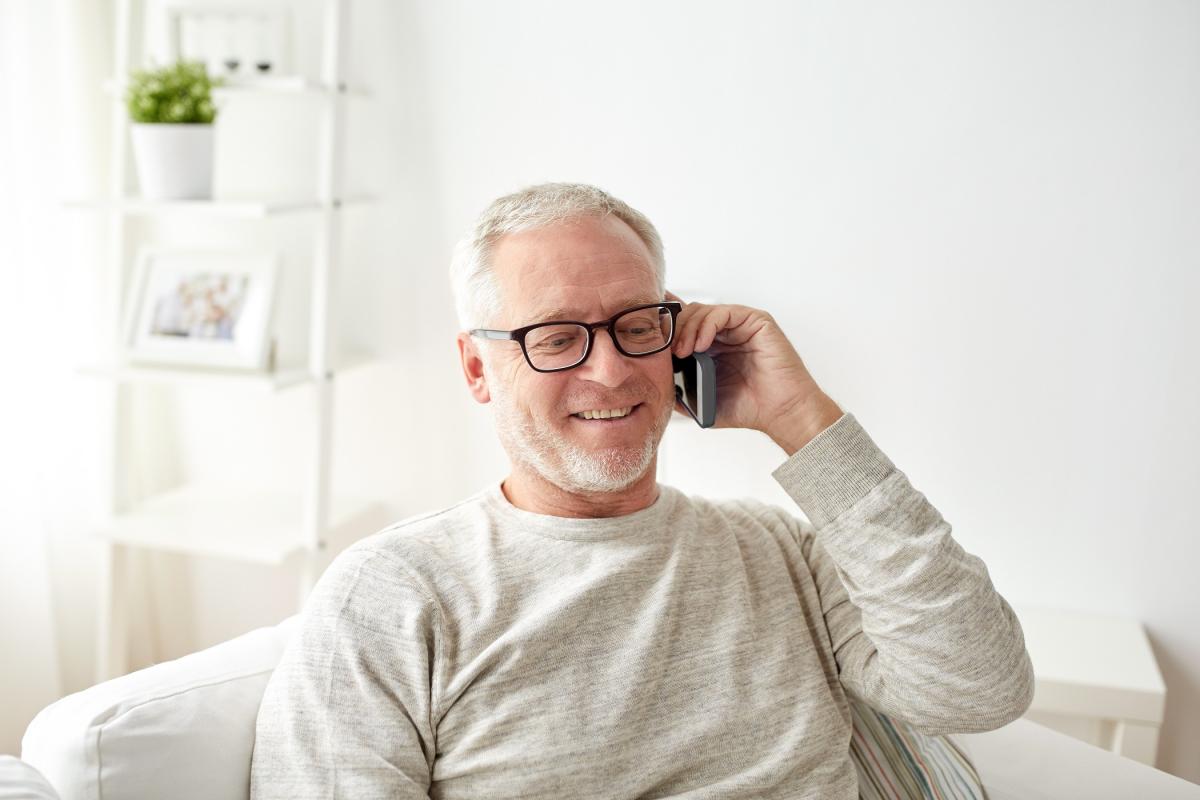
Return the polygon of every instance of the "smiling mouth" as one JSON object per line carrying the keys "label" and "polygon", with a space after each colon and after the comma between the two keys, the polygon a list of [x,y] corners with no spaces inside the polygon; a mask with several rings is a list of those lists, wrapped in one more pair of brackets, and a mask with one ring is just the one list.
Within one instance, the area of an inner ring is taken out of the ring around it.
{"label": "smiling mouth", "polygon": [[600,426],[600,425],[617,426],[630,420],[638,414],[639,410],[643,404],[638,403],[628,408],[628,413],[618,417],[617,416],[605,418],[586,418],[577,413],[569,416],[574,420],[583,423]]}

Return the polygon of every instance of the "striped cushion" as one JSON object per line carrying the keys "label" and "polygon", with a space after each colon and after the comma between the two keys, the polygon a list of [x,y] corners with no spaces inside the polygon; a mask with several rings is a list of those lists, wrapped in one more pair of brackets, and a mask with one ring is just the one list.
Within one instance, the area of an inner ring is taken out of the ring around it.
{"label": "striped cushion", "polygon": [[851,754],[858,774],[859,796],[861,800],[909,800],[917,798],[929,798],[935,800],[984,800],[987,796],[977,772],[964,752],[947,736],[933,736],[920,733],[904,722],[892,719],[851,695],[847,695],[853,719]]}

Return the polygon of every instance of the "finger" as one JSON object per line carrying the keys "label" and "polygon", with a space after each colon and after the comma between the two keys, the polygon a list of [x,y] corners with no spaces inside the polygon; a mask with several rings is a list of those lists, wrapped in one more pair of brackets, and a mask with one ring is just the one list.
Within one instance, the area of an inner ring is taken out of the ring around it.
{"label": "finger", "polygon": [[697,323],[698,318],[702,317],[713,307],[702,303],[691,303],[682,310],[677,319],[675,353],[684,357],[692,351],[688,348],[694,328]]}
{"label": "finger", "polygon": [[667,300],[676,301],[686,305],[685,301],[681,298],[668,290],[665,294]]}
{"label": "finger", "polygon": [[711,342],[717,331],[723,328],[729,322],[729,306],[704,306],[690,318],[685,328],[682,345],[684,355],[699,351],[703,352]]}
{"label": "finger", "polygon": [[696,331],[696,337],[694,347],[695,351],[704,352],[708,350],[719,331],[729,327],[733,317],[733,310],[729,307],[724,306],[714,309],[713,313],[707,315]]}
{"label": "finger", "polygon": [[719,343],[723,345],[740,345],[751,339],[759,326],[753,324],[760,312],[746,306],[732,305],[709,306],[692,303],[693,311],[687,318],[678,334],[676,355],[682,358],[694,352],[707,352]]}
{"label": "finger", "polygon": [[710,307],[701,302],[692,302],[685,306],[676,321],[676,345],[675,349],[677,355],[685,355],[683,350],[697,315],[703,315]]}
{"label": "finger", "polygon": [[716,333],[715,337],[717,341],[732,345],[740,345],[744,344],[756,335],[766,323],[773,321],[768,313],[745,306],[730,306],[731,317],[724,329]]}

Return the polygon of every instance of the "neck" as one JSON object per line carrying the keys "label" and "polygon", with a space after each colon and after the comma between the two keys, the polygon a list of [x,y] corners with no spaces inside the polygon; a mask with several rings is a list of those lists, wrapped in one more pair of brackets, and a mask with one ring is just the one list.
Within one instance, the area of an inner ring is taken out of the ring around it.
{"label": "neck", "polygon": [[501,485],[504,495],[514,507],[537,514],[573,518],[602,518],[622,516],[647,508],[658,499],[659,489],[656,478],[657,457],[655,456],[642,476],[633,484],[619,492],[602,492],[568,491],[546,480],[540,475],[515,466],[512,472]]}

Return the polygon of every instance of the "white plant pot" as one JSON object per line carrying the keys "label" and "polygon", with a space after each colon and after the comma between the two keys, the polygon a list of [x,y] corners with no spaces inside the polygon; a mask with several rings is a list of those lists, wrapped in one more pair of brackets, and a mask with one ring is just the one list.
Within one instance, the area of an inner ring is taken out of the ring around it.
{"label": "white plant pot", "polygon": [[213,182],[214,124],[133,123],[131,127],[134,156],[143,197],[154,200],[211,199]]}

